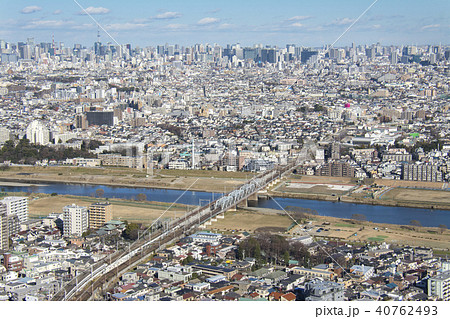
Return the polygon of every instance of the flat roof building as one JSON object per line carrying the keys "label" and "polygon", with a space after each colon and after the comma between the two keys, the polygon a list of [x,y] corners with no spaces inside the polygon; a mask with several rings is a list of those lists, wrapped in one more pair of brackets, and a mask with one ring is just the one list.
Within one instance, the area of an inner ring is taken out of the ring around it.
{"label": "flat roof building", "polygon": [[446,271],[442,273],[428,279],[428,296],[436,296],[441,299],[445,301],[449,301],[450,299],[450,271]]}
{"label": "flat roof building", "polygon": [[88,228],[88,211],[86,207],[78,206],[75,204],[74,204],[63,207],[63,235],[66,236],[76,235],[81,236]]}
{"label": "flat roof building", "polygon": [[104,203],[97,203],[90,205],[88,209],[89,213],[89,227],[93,229],[97,229],[101,227],[106,223],[112,220],[112,206],[110,203],[106,202]]}
{"label": "flat roof building", "polygon": [[3,198],[0,202],[6,205],[7,211],[8,216],[16,215],[18,218],[20,223],[25,223],[28,219],[28,198],[26,197],[22,197],[10,196],[12,197],[7,197]]}

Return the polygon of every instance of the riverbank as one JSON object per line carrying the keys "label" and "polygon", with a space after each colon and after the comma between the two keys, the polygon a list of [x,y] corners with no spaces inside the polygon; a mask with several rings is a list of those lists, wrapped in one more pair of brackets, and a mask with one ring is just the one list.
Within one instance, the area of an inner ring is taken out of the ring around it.
{"label": "riverbank", "polygon": [[5,174],[0,174],[0,186],[42,186],[42,184],[51,184],[64,183],[94,185],[101,185],[113,187],[144,188],[150,189],[154,188],[158,189],[177,190],[186,190],[206,192],[225,193],[229,192],[237,188],[246,182],[246,179],[226,178],[203,177],[185,176],[166,176],[164,177],[158,176],[143,178],[104,176],[79,176],[75,175],[63,176],[52,176],[36,174],[24,175],[5,176]]}
{"label": "riverbank", "polygon": [[[113,219],[146,224],[150,224],[164,212],[166,212],[163,218],[175,218],[179,217],[193,207],[181,204],[174,204],[152,201],[134,201],[122,199],[108,199],[108,201],[113,207],[112,211]],[[64,206],[74,204],[87,207],[92,204],[98,202],[104,202],[105,198],[98,198],[85,196],[59,195],[53,196],[46,194],[34,194],[35,196],[29,200],[29,214],[30,218],[42,218],[54,212],[58,213],[62,213]]]}
{"label": "riverbank", "polygon": [[[8,176],[2,172],[0,174],[0,186],[27,186],[36,187],[48,184],[69,183],[83,185],[102,185],[112,187],[143,188],[150,189],[183,190],[188,189],[192,191],[220,193],[227,193],[245,183],[247,179],[185,176],[175,176],[167,177],[154,176],[149,178],[145,178],[96,175],[62,175],[31,173],[24,175],[18,175],[21,173],[15,173]],[[446,210],[450,210],[450,202],[447,204],[434,201],[430,202],[411,200],[369,198],[356,197],[352,196],[332,194],[302,193],[298,193],[274,190],[275,188],[267,193],[273,197],[339,202],[380,206],[415,208]]]}
{"label": "riverbank", "polygon": [[437,253],[448,254],[450,237],[450,230],[434,227],[422,227],[390,224],[386,223],[376,223],[368,221],[358,221],[346,218],[340,218],[328,216],[308,215],[304,224],[296,225],[284,211],[264,208],[247,208],[232,212],[231,211],[224,213],[224,218],[213,221],[206,229],[216,232],[231,233],[247,232],[251,233],[258,232],[271,232],[286,236],[309,236],[330,241],[346,242],[353,245],[363,245],[367,243],[378,244],[385,242],[393,245],[408,246],[412,245],[433,248]]}
{"label": "riverbank", "polygon": [[299,199],[314,200],[336,202],[341,202],[357,204],[361,204],[379,206],[397,207],[416,208],[427,209],[450,210],[450,203],[446,205],[441,203],[431,203],[412,201],[388,200],[381,199],[363,198],[357,198],[350,196],[340,195],[342,196],[334,195],[319,194],[303,193],[290,193],[275,191],[271,191],[267,193],[272,197],[277,197]]}

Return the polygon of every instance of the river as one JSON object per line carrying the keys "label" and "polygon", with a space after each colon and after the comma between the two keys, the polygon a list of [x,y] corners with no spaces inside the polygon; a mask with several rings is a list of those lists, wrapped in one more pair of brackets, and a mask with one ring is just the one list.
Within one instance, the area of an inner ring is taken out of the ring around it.
{"label": "river", "polygon": [[[450,211],[400,207],[381,206],[335,202],[276,197],[270,199],[258,201],[257,207],[277,209],[285,208],[288,206],[294,206],[313,209],[321,216],[329,216],[341,218],[351,218],[352,214],[364,214],[369,222],[408,225],[411,220],[417,220],[424,226],[436,227],[442,224],[450,226]],[[149,188],[111,187],[113,186],[81,184],[51,183],[46,185],[30,186],[7,185],[0,183],[2,190],[8,192],[23,192],[44,193],[49,194],[54,193],[67,195],[86,196],[95,196],[96,190],[101,188],[104,192],[103,198],[110,198],[135,199],[139,193],[144,193],[149,201],[168,202],[174,202],[191,205],[203,205],[223,195],[218,193],[164,189]]]}

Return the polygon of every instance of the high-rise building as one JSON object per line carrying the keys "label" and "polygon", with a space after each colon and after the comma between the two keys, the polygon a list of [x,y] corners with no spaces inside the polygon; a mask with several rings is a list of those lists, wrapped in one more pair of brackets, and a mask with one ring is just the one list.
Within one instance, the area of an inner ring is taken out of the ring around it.
{"label": "high-rise building", "polygon": [[98,112],[86,112],[86,116],[87,120],[89,126],[93,125],[97,125],[99,126],[104,125],[113,126],[114,122],[114,112],[110,111],[100,111]]}
{"label": "high-rise building", "polygon": [[89,228],[96,229],[100,228],[101,227],[112,219],[112,206],[111,204],[106,202],[107,203],[96,203],[89,206]]}
{"label": "high-rise building", "polygon": [[428,289],[428,296],[436,296],[441,299],[445,301],[449,301],[450,299],[450,271],[446,271],[444,272],[439,274],[433,277],[429,278],[427,283]]}
{"label": "high-rise building", "polygon": [[305,63],[313,56],[318,55],[318,51],[304,50],[302,51],[301,52],[301,63]]}
{"label": "high-rise building", "polygon": [[397,64],[398,60],[398,55],[396,51],[393,51],[390,56],[390,63],[393,64]]}
{"label": "high-rise building", "polygon": [[76,235],[81,236],[88,228],[88,211],[86,207],[80,206],[75,205],[77,204],[74,204],[63,207],[63,235],[66,236]]}
{"label": "high-rise building", "polygon": [[366,51],[366,55],[368,59],[371,59],[375,57],[375,48],[373,47],[369,48],[367,48]]}
{"label": "high-rise building", "polygon": [[50,138],[50,134],[49,130],[41,121],[37,120],[31,122],[27,128],[27,131],[26,135],[28,140],[33,144],[38,144],[45,145],[49,144]]}
{"label": "high-rise building", "polygon": [[77,114],[75,117],[75,127],[81,129],[87,129],[88,126],[87,119],[86,115],[82,114]]}
{"label": "high-rise building", "polygon": [[26,197],[22,197],[10,196],[12,197],[7,197],[3,198],[0,202],[6,205],[7,212],[8,216],[17,216],[20,223],[25,223],[28,219],[28,198]]}
{"label": "high-rise building", "polygon": [[7,251],[9,248],[9,242],[8,223],[8,217],[7,212],[6,205],[2,203],[0,203],[0,251]]}

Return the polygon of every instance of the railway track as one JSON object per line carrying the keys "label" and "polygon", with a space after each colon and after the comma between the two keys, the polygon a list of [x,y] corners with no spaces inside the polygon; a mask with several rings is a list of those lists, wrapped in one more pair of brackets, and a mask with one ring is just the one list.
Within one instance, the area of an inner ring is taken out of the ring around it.
{"label": "railway track", "polygon": [[151,232],[151,228],[147,229],[148,235],[144,232],[141,238],[128,246],[128,249],[123,249],[110,256],[103,259],[90,267],[92,268],[79,274],[68,283],[59,291],[55,295],[51,300],[89,300],[96,291],[104,291],[118,275],[145,257],[155,252],[162,246],[170,242],[188,234],[195,230],[199,225],[237,205],[244,200],[258,192],[265,187],[271,182],[282,176],[295,168],[297,164],[293,163],[283,167],[278,167],[270,171],[261,174],[240,187],[240,188],[204,206],[195,208],[187,214],[168,224],[165,229],[161,229]]}

